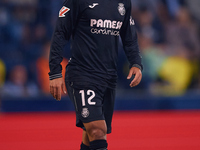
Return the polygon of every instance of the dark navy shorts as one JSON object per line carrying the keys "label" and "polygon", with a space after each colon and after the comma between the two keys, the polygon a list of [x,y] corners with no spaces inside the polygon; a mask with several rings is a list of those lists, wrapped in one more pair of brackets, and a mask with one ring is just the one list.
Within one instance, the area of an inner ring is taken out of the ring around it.
{"label": "dark navy shorts", "polygon": [[73,103],[75,107],[76,113],[76,126],[79,127],[83,128],[85,130],[83,123],[86,123],[98,120],[105,120],[107,127],[107,133],[111,133],[111,125],[114,107],[115,95],[115,89],[111,89],[103,86],[95,85],[91,84],[87,82],[66,82],[66,86],[67,88],[68,94]]}

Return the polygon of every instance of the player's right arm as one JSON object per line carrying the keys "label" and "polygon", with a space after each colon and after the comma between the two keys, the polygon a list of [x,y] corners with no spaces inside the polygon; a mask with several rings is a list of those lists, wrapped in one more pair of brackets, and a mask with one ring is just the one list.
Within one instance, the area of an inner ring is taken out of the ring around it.
{"label": "player's right arm", "polygon": [[[61,98],[61,89],[65,89],[64,82],[62,78],[62,67],[60,63],[62,62],[63,58],[63,50],[65,45],[70,38],[74,29],[75,25],[77,21],[79,9],[77,2],[79,0],[67,0],[63,3],[63,7],[60,10],[53,36],[50,50],[49,61],[49,66],[50,70],[49,74],[50,86],[50,92],[52,95],[56,100],[60,100]],[[66,91],[64,90],[63,92],[65,93]]]}

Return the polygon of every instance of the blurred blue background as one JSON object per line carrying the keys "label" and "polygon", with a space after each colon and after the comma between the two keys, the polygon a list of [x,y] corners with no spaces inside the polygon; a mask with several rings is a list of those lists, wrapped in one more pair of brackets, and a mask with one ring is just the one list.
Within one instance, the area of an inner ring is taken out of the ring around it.
{"label": "blurred blue background", "polygon": [[[137,87],[131,88],[129,86],[130,81],[126,79],[128,72],[128,63],[121,44],[119,48],[118,76],[116,103],[115,110],[122,110],[164,109],[200,109],[200,75],[199,71],[200,59],[200,0],[132,0],[132,15],[135,21],[138,33],[138,39],[144,66],[142,82]],[[56,102],[51,96],[49,92],[48,74],[49,70],[48,65],[48,58],[51,39],[60,7],[61,9],[63,0],[1,0],[0,3],[0,110],[4,112],[11,111],[58,111],[73,110],[72,104],[67,96],[63,95],[62,101]],[[70,56],[70,41],[66,46],[64,52],[64,59],[62,65],[65,66]]]}

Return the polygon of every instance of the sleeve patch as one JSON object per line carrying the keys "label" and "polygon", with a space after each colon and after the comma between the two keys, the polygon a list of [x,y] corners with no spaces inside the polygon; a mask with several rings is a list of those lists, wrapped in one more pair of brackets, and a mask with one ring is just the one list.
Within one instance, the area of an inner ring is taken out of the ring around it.
{"label": "sleeve patch", "polygon": [[59,12],[59,17],[65,17],[65,15],[70,9],[64,6],[63,6]]}
{"label": "sleeve patch", "polygon": [[131,15],[130,17],[130,25],[135,25],[135,23]]}

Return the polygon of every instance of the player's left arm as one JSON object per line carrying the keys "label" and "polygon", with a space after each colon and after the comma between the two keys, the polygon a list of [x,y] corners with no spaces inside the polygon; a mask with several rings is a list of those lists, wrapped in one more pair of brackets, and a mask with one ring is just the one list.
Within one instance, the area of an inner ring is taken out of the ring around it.
{"label": "player's left arm", "polygon": [[142,78],[142,74],[143,66],[141,60],[141,58],[138,44],[137,35],[134,21],[131,16],[131,1],[129,1],[127,8],[126,6],[126,11],[125,16],[122,27],[120,31],[120,35],[122,40],[124,50],[130,64],[129,69],[130,67],[129,73],[127,77],[127,79],[131,79],[132,76],[135,76],[133,80],[131,81],[130,86],[131,87],[137,86],[140,82]]}

